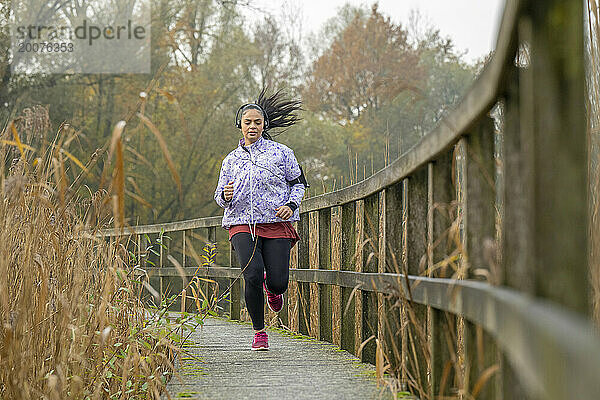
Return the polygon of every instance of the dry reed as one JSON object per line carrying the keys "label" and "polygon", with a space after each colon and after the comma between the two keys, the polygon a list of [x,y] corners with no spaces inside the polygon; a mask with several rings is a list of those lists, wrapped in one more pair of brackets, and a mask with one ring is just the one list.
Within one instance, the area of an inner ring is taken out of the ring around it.
{"label": "dry reed", "polygon": [[[135,273],[136,261],[119,241],[108,242],[93,235],[84,221],[94,214],[96,222],[108,217],[109,191],[99,191],[82,200],[75,196],[75,188],[69,186],[68,175],[86,168],[64,149],[71,138],[62,126],[53,142],[39,141],[40,147],[37,151],[21,142],[20,137],[44,137],[50,125],[42,112],[33,117],[25,114],[17,125],[21,131],[12,123],[4,133],[0,150],[0,315],[0,398],[11,399],[45,398],[50,399],[79,398],[84,399],[115,398],[158,398],[172,369],[171,361],[173,356],[172,327],[165,318],[151,319],[140,300],[141,286]],[[11,166],[8,171],[3,170],[6,164]]]}

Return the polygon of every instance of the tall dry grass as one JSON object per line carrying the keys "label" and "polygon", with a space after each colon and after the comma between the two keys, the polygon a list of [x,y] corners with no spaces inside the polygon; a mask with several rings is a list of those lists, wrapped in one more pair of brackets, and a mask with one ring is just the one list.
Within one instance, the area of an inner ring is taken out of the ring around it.
{"label": "tall dry grass", "polygon": [[[50,125],[45,112],[38,110],[30,115],[24,113],[16,123],[10,123],[0,138],[0,298],[0,398],[9,399],[47,398],[51,399],[158,398],[172,367],[172,329],[165,318],[151,319],[140,300],[141,287],[134,272],[137,261],[125,249],[125,243],[108,242],[93,235],[94,226],[87,226],[84,221],[100,221],[111,218],[109,191],[99,191],[80,199],[73,184],[87,167],[65,150],[73,134],[63,126],[52,140],[46,140]],[[24,143],[21,138],[38,138],[35,149]]]}

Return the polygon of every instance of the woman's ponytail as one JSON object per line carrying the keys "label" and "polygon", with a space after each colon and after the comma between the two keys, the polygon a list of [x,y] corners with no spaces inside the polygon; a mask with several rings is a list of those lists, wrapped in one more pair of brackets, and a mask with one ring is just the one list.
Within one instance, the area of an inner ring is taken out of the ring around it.
{"label": "woman's ponytail", "polygon": [[[282,90],[278,90],[273,94],[267,97],[266,89],[263,89],[257,98],[256,102],[265,112],[269,121],[268,130],[280,128],[288,128],[297,123],[300,119],[296,113],[297,111],[301,110],[301,101],[297,100],[290,100],[286,93]],[[264,130],[263,135],[266,139],[272,140],[271,135]],[[284,129],[273,136],[276,136],[288,129]]]}

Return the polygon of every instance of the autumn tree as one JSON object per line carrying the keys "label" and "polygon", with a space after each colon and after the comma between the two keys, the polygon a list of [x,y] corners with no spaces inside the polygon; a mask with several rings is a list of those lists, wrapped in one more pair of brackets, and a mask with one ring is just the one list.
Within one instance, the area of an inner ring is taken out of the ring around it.
{"label": "autumn tree", "polygon": [[368,108],[377,109],[403,91],[414,89],[422,74],[419,64],[419,53],[408,44],[406,30],[379,12],[378,5],[374,4],[369,15],[357,14],[334,41],[329,49],[315,61],[304,92],[305,101],[311,109],[324,113],[340,121],[354,121]]}
{"label": "autumn tree", "polygon": [[287,35],[278,23],[273,17],[267,16],[261,23],[257,25],[254,31],[254,43],[257,55],[254,67],[258,74],[258,81],[261,87],[277,87],[292,86],[299,83],[302,76],[303,61],[303,56],[299,44]]}

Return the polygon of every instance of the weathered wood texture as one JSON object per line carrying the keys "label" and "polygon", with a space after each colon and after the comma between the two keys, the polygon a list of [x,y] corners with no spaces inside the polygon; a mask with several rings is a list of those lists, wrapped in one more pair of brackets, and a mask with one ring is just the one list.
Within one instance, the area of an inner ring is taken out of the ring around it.
{"label": "weathered wood texture", "polygon": [[[319,339],[332,343],[333,341],[333,317],[332,294],[332,285],[319,285]],[[318,216],[319,242],[318,265],[319,269],[332,270],[331,259],[331,209],[327,208],[319,211]]]}
{"label": "weathered wood texture", "polygon": [[192,332],[186,342],[186,352],[177,358],[175,365],[176,375],[169,381],[163,398],[196,400],[233,399],[289,400],[304,399],[332,399],[390,400],[395,397],[376,383],[374,366],[359,362],[358,358],[346,352],[340,352],[332,345],[303,338],[294,338],[277,331],[268,330],[271,351],[257,353],[249,350],[253,332],[249,324],[235,323],[219,319],[207,318],[202,328]]}
{"label": "weathered wood texture", "polygon": [[[333,207],[331,215],[331,261],[333,270],[340,270],[342,265],[342,212],[341,207]],[[342,288],[338,286],[332,286],[332,335],[333,343],[341,347],[342,333],[342,313],[344,309],[344,305],[342,303]]]}
{"label": "weathered wood texture", "polygon": [[[317,211],[309,213],[309,265],[309,269],[319,269],[319,240],[320,236],[319,227],[319,212]],[[310,288],[310,324],[309,335],[320,339],[320,320],[319,316],[320,312],[320,307],[319,284],[310,282],[309,284]]]}
{"label": "weathered wood texture", "polygon": [[[298,331],[303,334],[308,335],[310,334],[310,287],[308,283],[298,283],[298,301],[299,311],[298,316],[299,320],[298,327]],[[309,268],[309,222],[308,215],[305,215],[298,223],[298,232],[301,238],[297,245],[298,247],[298,268]]]}
{"label": "weathered wood texture", "polygon": [[[355,271],[354,261],[356,246],[356,203],[349,203],[342,206],[342,258],[341,271]],[[342,310],[341,337],[341,347],[344,349],[354,353],[355,349],[355,319],[356,299],[353,288],[342,287],[342,293],[341,306]]]}
{"label": "weathered wood texture", "polygon": [[[466,259],[468,266],[467,278],[484,280],[493,285],[499,284],[500,274],[496,254],[496,196],[494,146],[494,126],[492,118],[484,118],[474,126],[466,140],[466,146],[463,202],[465,207],[464,224]],[[478,380],[487,373],[496,370],[499,366],[498,355],[494,340],[475,325],[466,324],[465,330],[464,347],[465,357],[468,368],[465,385],[470,394]],[[482,398],[490,399],[497,398],[499,387],[498,374],[494,373],[479,392]]]}
{"label": "weathered wood texture", "polygon": [[[288,295],[288,326],[292,331],[297,332],[299,331],[299,314],[300,310],[299,303],[299,284],[295,281],[291,280],[289,284]],[[290,269],[298,269],[298,251],[299,245],[297,244],[291,250]],[[294,227],[297,228],[297,223],[294,223]]]}
{"label": "weathered wood texture", "polygon": [[[241,303],[242,297],[241,284],[240,280],[236,277],[230,279],[230,299],[231,303],[230,310],[230,318],[234,320],[240,320],[241,316]],[[240,265],[235,252],[230,243],[230,263],[231,267],[236,267],[240,268],[240,274],[241,272]]]}

